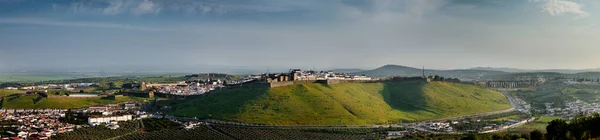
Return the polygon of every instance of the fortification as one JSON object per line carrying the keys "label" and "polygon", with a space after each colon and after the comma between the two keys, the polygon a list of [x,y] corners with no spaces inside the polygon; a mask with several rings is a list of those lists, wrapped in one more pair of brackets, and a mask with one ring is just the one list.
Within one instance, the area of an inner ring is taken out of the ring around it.
{"label": "fortification", "polygon": [[322,71],[316,71],[312,70],[308,71],[303,71],[299,69],[294,69],[287,73],[281,73],[267,74],[263,76],[264,82],[269,83],[269,87],[274,87],[287,86],[296,84],[317,83],[326,84],[328,85],[342,83],[354,83],[375,82],[380,79],[367,77],[363,75],[357,76],[358,75],[353,75],[342,73],[336,73],[329,71],[330,72]]}
{"label": "fortification", "polygon": [[288,86],[298,84],[321,83],[319,84],[322,84],[331,85],[343,83],[364,83],[379,82],[379,80],[340,80],[329,79],[325,80],[309,80],[293,81],[275,82],[273,82],[269,83],[271,88],[284,86]]}

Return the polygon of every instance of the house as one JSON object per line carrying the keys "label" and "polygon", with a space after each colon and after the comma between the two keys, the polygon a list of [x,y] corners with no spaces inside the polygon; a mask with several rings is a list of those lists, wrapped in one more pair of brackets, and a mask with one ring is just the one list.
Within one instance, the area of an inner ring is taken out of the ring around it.
{"label": "house", "polygon": [[117,104],[108,104],[108,108],[113,109],[119,109],[119,105]]}
{"label": "house", "polygon": [[23,87],[20,89],[27,90],[32,90],[36,88],[35,86],[26,86],[28,87]]}
{"label": "house", "polygon": [[387,135],[391,137],[405,136],[406,135],[410,133],[407,131],[387,131]]}
{"label": "house", "polygon": [[125,104],[125,109],[124,107],[125,110],[132,109],[137,109],[137,108],[136,104],[128,103],[129,104]]}
{"label": "house", "polygon": [[108,109],[108,107],[100,106],[90,106],[88,109],[88,111],[95,112],[100,112],[107,111]]}
{"label": "house", "polygon": [[127,121],[132,120],[132,115],[124,115],[122,116],[118,116],[100,117],[89,117],[88,120],[88,124],[92,126],[94,126],[98,124],[108,124],[112,122],[113,121]]}

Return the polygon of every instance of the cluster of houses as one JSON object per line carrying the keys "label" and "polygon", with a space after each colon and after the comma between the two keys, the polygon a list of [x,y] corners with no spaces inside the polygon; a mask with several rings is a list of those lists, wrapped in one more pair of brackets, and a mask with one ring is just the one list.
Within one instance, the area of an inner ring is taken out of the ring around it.
{"label": "cluster of houses", "polygon": [[268,82],[272,82],[295,81],[303,81],[326,80],[378,80],[375,78],[373,78],[362,75],[353,75],[345,73],[335,73],[331,71],[315,71],[311,70],[307,71],[304,71],[300,69],[293,69],[288,73],[279,73],[267,74],[263,75],[263,79],[264,79]]}
{"label": "cluster of houses", "polygon": [[0,112],[2,115],[1,121],[6,122],[14,122],[1,127],[8,128],[12,128],[5,132],[14,136],[12,139],[22,139],[26,138],[43,139],[47,139],[53,135],[66,132],[73,131],[75,125],[62,122],[59,121],[59,118],[64,117],[66,110],[62,109],[2,109]]}
{"label": "cluster of houses", "polygon": [[215,88],[220,88],[224,87],[224,82],[220,80],[217,80],[213,82],[190,82],[188,83],[184,82],[180,82],[176,84],[165,84],[154,86],[153,87],[153,88],[157,88],[159,93],[178,95],[185,95],[183,96],[192,95],[200,95],[211,91],[217,89]]}
{"label": "cluster of houses", "polygon": [[515,108],[515,110],[519,111],[524,113],[531,114],[531,110],[532,110],[531,104],[530,104],[523,100],[519,98],[513,97],[514,102],[517,104]]}
{"label": "cluster of houses", "polygon": [[561,116],[570,120],[577,116],[581,114],[588,115],[588,116],[593,114],[594,113],[600,113],[600,99],[596,99],[596,102],[589,103],[578,100],[570,102],[568,102],[564,105],[567,107],[563,108],[553,107],[554,103],[545,103],[547,115],[552,116]]}
{"label": "cluster of houses", "polygon": [[562,80],[564,84],[571,85],[599,85],[600,83],[600,79],[564,79]]}
{"label": "cluster of houses", "polygon": [[7,87],[4,89],[13,90],[20,90],[18,89],[25,90],[36,90],[34,89],[41,90],[51,89],[56,90],[67,90],[72,91],[82,88],[88,87],[94,85],[94,83],[72,83],[70,84],[48,84],[44,85],[28,86],[18,88],[16,87]]}
{"label": "cluster of houses", "polygon": [[454,130],[450,125],[450,123],[446,122],[431,122],[433,123],[428,123],[425,125],[427,129],[435,131],[444,132],[452,132]]}
{"label": "cluster of houses", "polygon": [[[65,117],[68,111],[67,109],[0,109],[1,119],[0,127],[6,128],[10,128],[8,131],[4,132],[14,137],[9,139],[47,139],[54,135],[61,133],[73,131],[75,128],[84,127],[60,121],[60,118]],[[71,109],[70,111],[75,114],[97,114],[95,115],[89,115],[87,123],[91,126],[103,125],[111,129],[119,129],[118,122],[153,117],[152,114],[140,111],[140,104],[134,103],[122,103],[120,104],[109,104],[105,106],[93,106],[85,108],[75,109]]]}
{"label": "cluster of houses", "polygon": [[153,117],[153,115],[149,113],[140,110],[140,105],[135,103],[125,103],[121,104],[109,104],[105,106],[93,106],[83,109],[77,110],[80,112],[90,113],[95,112],[102,114],[100,115],[94,115],[88,117],[88,124],[91,126],[104,125],[109,128],[115,129],[119,128],[118,122]]}
{"label": "cluster of houses", "polygon": [[490,133],[499,131],[507,129],[512,128],[528,123],[535,121],[536,118],[534,117],[530,118],[525,118],[514,120],[516,119],[506,120],[504,121],[500,124],[490,124],[484,127],[480,130],[480,133]]}

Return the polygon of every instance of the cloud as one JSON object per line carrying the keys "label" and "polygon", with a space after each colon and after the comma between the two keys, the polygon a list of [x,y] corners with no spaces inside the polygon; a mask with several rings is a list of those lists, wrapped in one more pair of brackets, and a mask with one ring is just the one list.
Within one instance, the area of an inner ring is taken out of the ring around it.
{"label": "cloud", "polygon": [[582,10],[581,5],[577,3],[572,1],[562,0],[530,0],[530,2],[534,2],[543,3],[542,8],[543,8],[542,12],[544,12],[552,16],[558,16],[566,14],[572,14],[577,15],[577,18],[584,18],[589,16],[590,14],[589,13]]}
{"label": "cloud", "polygon": [[79,27],[105,28],[118,29],[134,30],[147,31],[168,31],[170,30],[155,28],[144,27],[138,26],[127,25],[121,24],[108,23],[88,22],[77,22],[61,21],[52,19],[36,18],[0,18],[0,23],[15,24],[24,24],[37,25],[56,26]]}
{"label": "cloud", "polygon": [[136,7],[137,8],[132,9],[132,13],[137,15],[144,14],[152,13],[156,13],[160,11],[160,7],[159,9],[153,2],[146,0],[142,2]]}
{"label": "cloud", "polygon": [[111,0],[113,1],[108,1],[108,5],[109,4],[106,8],[103,9],[103,13],[105,14],[114,15],[121,13],[123,6],[123,1],[121,0]]}
{"label": "cloud", "polygon": [[56,11],[64,11],[76,13],[80,13],[91,12],[91,13],[98,12],[105,15],[117,15],[124,14],[139,15],[165,13],[174,13],[201,14],[216,13],[218,14],[234,12],[276,12],[289,11],[291,7],[298,6],[298,3],[304,3],[302,2],[293,2],[289,0],[279,0],[275,1],[271,0],[246,1],[228,0],[159,0],[85,0],[83,1],[71,1],[67,3],[62,3],[58,2],[52,4],[52,8]]}

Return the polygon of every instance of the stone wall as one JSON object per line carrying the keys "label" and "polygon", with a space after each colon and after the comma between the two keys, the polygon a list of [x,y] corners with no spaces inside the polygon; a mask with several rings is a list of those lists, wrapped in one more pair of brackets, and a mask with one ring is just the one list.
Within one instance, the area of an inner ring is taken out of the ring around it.
{"label": "stone wall", "polygon": [[379,80],[299,80],[297,81],[291,81],[277,82],[273,82],[269,83],[271,88],[276,87],[286,86],[298,84],[320,83],[323,84],[330,85],[342,83],[364,83],[375,82],[379,82]]}
{"label": "stone wall", "polygon": [[276,87],[287,86],[296,84],[293,82],[295,81],[284,81],[282,82],[271,82],[270,85],[271,88]]}

